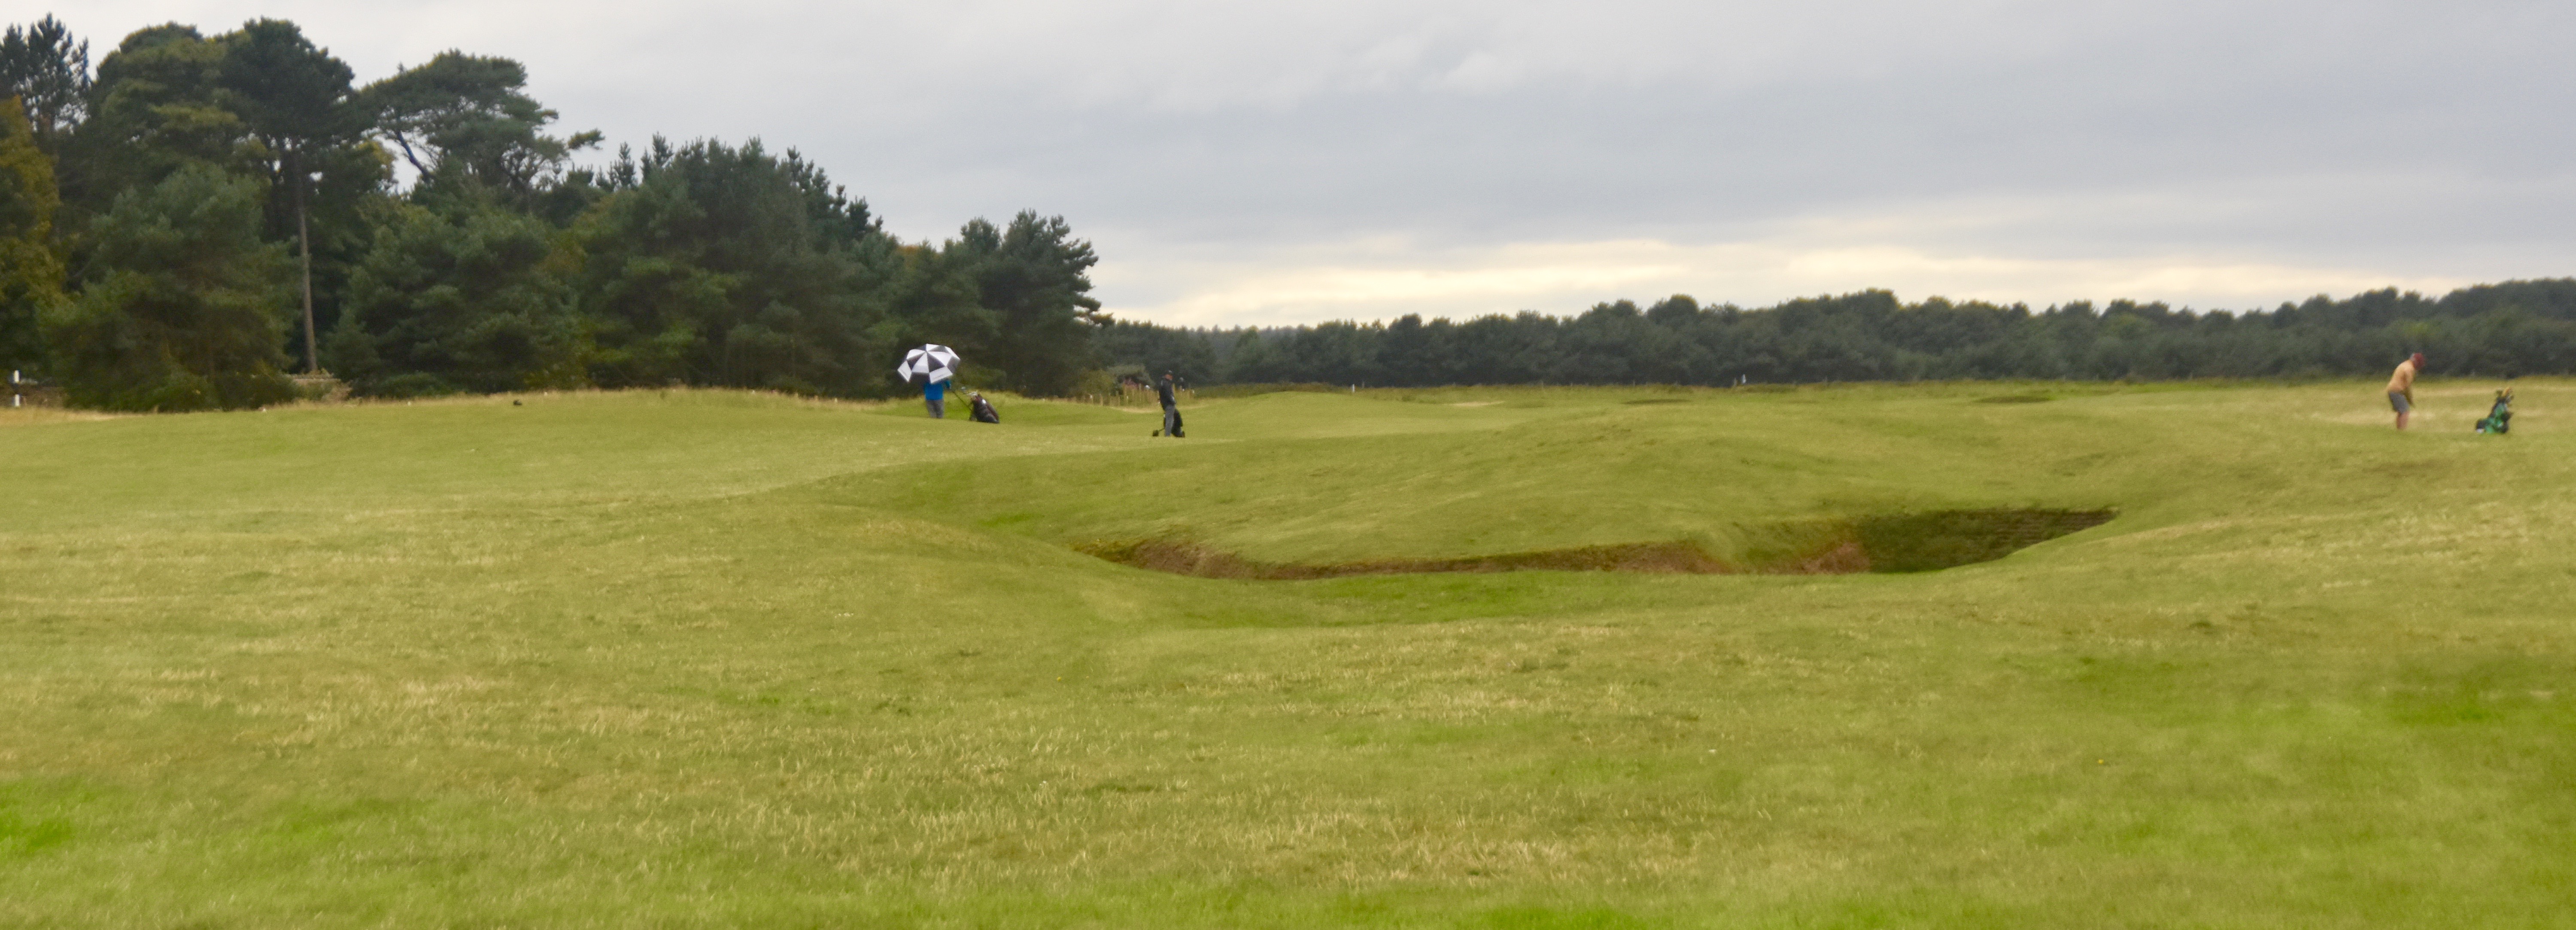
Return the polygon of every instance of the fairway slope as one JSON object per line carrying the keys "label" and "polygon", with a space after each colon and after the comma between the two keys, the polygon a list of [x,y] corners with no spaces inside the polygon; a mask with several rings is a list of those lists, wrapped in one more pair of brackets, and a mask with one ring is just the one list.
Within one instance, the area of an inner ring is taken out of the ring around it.
{"label": "fairway slope", "polygon": [[[2426,384],[2416,432],[2389,430],[2374,383],[2288,386],[1938,385],[1744,391],[1469,389],[1268,395],[1193,403],[1189,440],[1151,438],[1151,415],[1002,397],[1003,425],[927,421],[917,408],[705,391],[548,394],[195,415],[1,419],[0,556],[0,926],[1180,926],[1191,927],[2561,926],[2576,874],[2576,435],[2563,421],[2576,385],[2530,381],[2512,437],[2468,434],[2487,385]],[[1876,568],[1906,541],[2004,537],[2002,511],[2117,516],[1952,569],[1844,574],[1485,570],[1254,580],[1139,570],[1076,550],[1098,541],[1181,540],[1248,565],[1506,564],[1519,554],[1678,544],[1724,565],[1755,565],[1855,533]]]}

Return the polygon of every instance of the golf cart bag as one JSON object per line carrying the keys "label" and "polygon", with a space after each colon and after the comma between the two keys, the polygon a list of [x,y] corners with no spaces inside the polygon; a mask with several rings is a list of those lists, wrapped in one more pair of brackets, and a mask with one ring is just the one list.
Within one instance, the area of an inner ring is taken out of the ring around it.
{"label": "golf cart bag", "polygon": [[971,406],[970,417],[973,422],[996,424],[1000,422],[997,411],[986,399],[979,394],[973,394],[971,398]]}
{"label": "golf cart bag", "polygon": [[2489,415],[2477,422],[2475,429],[2479,434],[2507,434],[2510,429],[2512,390],[2498,391]]}
{"label": "golf cart bag", "polygon": [[1156,431],[1156,435],[1174,438],[1185,438],[1181,414],[1175,406],[1165,406],[1163,410],[1163,427]]}

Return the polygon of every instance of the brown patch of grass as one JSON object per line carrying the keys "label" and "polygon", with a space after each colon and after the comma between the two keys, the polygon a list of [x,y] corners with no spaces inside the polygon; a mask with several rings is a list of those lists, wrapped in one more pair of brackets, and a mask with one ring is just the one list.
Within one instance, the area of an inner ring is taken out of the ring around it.
{"label": "brown patch of grass", "polygon": [[25,406],[11,409],[0,401],[0,427],[37,424],[104,420],[133,415],[53,406]]}

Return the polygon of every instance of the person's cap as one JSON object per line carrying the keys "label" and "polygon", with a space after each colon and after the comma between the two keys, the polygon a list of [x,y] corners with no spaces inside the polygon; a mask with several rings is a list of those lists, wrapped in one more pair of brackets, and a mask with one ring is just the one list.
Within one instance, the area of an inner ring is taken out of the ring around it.
{"label": "person's cap", "polygon": [[2425,356],[2419,352],[2413,354],[2409,360],[2420,366],[2425,360]]}

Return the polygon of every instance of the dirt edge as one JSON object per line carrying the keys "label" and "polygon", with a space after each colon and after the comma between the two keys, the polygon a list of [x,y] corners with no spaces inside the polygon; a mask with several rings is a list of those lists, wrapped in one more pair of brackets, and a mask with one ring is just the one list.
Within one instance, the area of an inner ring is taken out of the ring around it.
{"label": "dirt edge", "polygon": [[1820,575],[1927,571],[1994,560],[2037,543],[2100,525],[2116,515],[2112,510],[1991,509],[1884,515],[1836,523],[1822,544],[1807,551],[1752,564],[1723,561],[1689,541],[1628,543],[1444,559],[1377,559],[1325,564],[1267,562],[1246,558],[1197,541],[1177,537],[1087,541],[1073,546],[1077,551],[1112,562],[1150,570],[1208,578],[1250,580],[1307,580],[1367,575],[1458,572],[1473,573],[1539,570],[1680,574]]}

